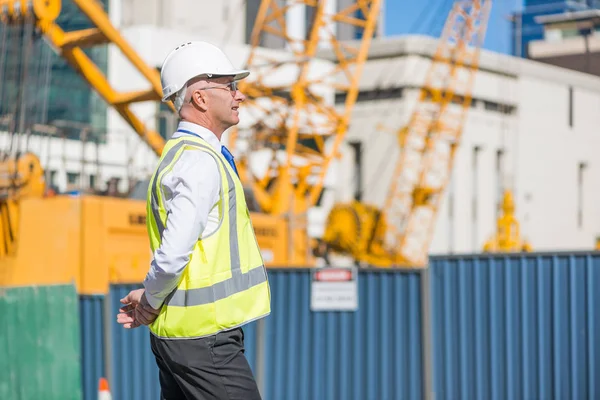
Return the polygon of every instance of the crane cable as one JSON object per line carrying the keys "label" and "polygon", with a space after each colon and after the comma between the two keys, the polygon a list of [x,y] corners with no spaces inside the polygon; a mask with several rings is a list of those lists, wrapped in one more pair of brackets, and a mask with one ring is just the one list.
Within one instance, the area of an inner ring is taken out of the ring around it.
{"label": "crane cable", "polygon": [[6,58],[6,38],[9,30],[8,26],[4,24],[0,24],[1,37],[0,42],[0,105],[3,104],[3,97],[2,95],[4,87],[4,74]]}
{"label": "crane cable", "polygon": [[19,60],[21,63],[21,71],[18,82],[18,99],[16,103],[16,110],[15,115],[19,115],[19,121],[16,134],[18,135],[15,140],[14,130],[11,139],[9,154],[15,153],[15,157],[19,153],[20,149],[21,139],[26,128],[26,117],[28,113],[27,101],[28,97],[29,63],[31,56],[34,38],[34,30],[33,32],[34,23],[32,19],[28,19],[25,23],[22,35],[22,39],[21,43],[22,47],[21,59]]}
{"label": "crane cable", "polygon": [[[20,26],[15,28],[7,24],[1,24],[3,27],[3,35],[2,46],[0,56],[0,107],[1,115],[6,121],[6,127],[7,139],[9,142],[11,137],[15,118],[12,102],[8,101],[9,97],[15,86],[13,82],[14,78],[14,60],[18,58],[15,53],[18,48],[13,45],[19,35]],[[2,161],[8,157],[7,148],[8,144],[2,147]]]}

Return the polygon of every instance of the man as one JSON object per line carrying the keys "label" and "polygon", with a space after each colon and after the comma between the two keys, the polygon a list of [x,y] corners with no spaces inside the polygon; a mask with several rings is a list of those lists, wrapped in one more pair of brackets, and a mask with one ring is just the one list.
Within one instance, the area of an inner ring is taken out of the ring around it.
{"label": "man", "polygon": [[166,57],[161,70],[164,101],[173,101],[181,120],[177,130],[166,144],[148,189],[147,204],[147,223],[153,259],[142,289],[132,291],[120,301],[124,304],[117,318],[126,329],[148,324],[151,334],[151,346],[157,362],[163,399],[261,399],[244,353],[242,325],[270,314],[270,293],[266,272],[255,237],[233,158],[220,142],[223,131],[239,123],[239,107],[246,97],[237,89],[237,81],[248,76],[249,71],[236,69],[220,49],[206,42],[190,42],[177,47]]}

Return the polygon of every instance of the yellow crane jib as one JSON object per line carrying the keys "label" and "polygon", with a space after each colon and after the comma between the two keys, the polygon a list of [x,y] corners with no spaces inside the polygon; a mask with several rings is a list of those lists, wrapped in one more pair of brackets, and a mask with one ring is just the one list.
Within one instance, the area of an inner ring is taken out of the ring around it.
{"label": "yellow crane jib", "polygon": [[[429,248],[441,199],[449,180],[456,152],[463,130],[465,118],[471,103],[471,95],[475,74],[478,69],[479,52],[484,39],[492,0],[457,0],[447,19],[415,106],[407,125],[397,131],[400,154],[395,166],[391,184],[383,207],[380,213],[368,211],[362,219],[367,233],[358,233],[357,242],[366,241],[361,248],[368,244],[366,251],[345,248],[360,261],[382,267],[423,267],[427,265]],[[332,222],[340,214],[338,209],[345,207],[341,205],[333,209]],[[343,229],[341,222],[336,222],[330,229]],[[350,206],[360,213],[365,207],[355,205]],[[337,237],[331,231],[327,237]]]}
{"label": "yellow crane jib", "polygon": [[[376,26],[382,0],[357,0],[336,11],[327,10],[327,0],[302,0],[290,1],[283,6],[276,0],[262,0],[251,37],[252,48],[246,65],[253,71],[248,81],[240,85],[251,101],[258,99],[268,99],[276,106],[264,111],[263,115],[251,129],[253,137],[251,142],[256,149],[266,148],[285,153],[285,157],[273,157],[266,174],[266,178],[249,176],[248,180],[251,185],[262,210],[270,214],[281,214],[293,209],[297,212],[303,212],[316,203],[322,189],[325,176],[330,163],[337,153],[345,135],[358,92],[358,84]],[[285,20],[296,10],[303,10],[304,15],[311,14],[314,20],[304,38],[290,35]],[[266,34],[278,39],[292,52],[288,60],[275,60],[271,54],[260,52],[260,44]],[[334,23],[362,30],[362,39],[358,47],[352,47],[337,38],[331,28]],[[322,43],[329,47],[334,68],[316,74],[313,63]],[[333,89],[337,95],[345,98],[344,106],[339,112],[333,104],[327,104],[320,93],[328,89]],[[295,69],[295,78],[282,85],[270,83],[269,79],[281,71]],[[354,17],[360,12],[363,18]]]}
{"label": "yellow crane jib", "polygon": [[0,0],[0,17],[3,22],[7,22],[19,20],[26,18],[34,18],[41,21],[52,22],[59,16],[61,9],[61,0]]}
{"label": "yellow crane jib", "polygon": [[[248,97],[246,108],[256,110],[256,122],[248,131],[248,152],[239,155],[241,175],[245,185],[250,186],[261,213],[284,218],[289,227],[290,263],[307,265],[307,256],[311,251],[307,234],[306,217],[308,210],[316,204],[322,192],[326,174],[332,161],[337,155],[346,133],[358,92],[358,84],[380,13],[381,0],[358,0],[348,3],[337,9],[329,7],[330,3],[324,0],[295,0],[282,3],[275,0],[263,0],[260,5],[251,37],[251,50],[246,65],[252,72],[249,78],[241,83],[242,90]],[[268,151],[269,162],[264,173],[257,177],[248,165],[253,150]],[[337,38],[335,26],[361,31],[362,40],[352,43],[345,42]],[[280,58],[261,48],[261,43],[267,39],[276,41],[290,52]],[[290,32],[287,22],[294,18],[305,20],[309,15],[313,22],[302,32]],[[344,104],[334,104],[333,97],[344,98]],[[278,80],[272,78],[286,76],[290,79]],[[237,141],[243,132],[232,136]],[[267,102],[271,107],[262,107]],[[330,63],[326,67],[323,59]]]}

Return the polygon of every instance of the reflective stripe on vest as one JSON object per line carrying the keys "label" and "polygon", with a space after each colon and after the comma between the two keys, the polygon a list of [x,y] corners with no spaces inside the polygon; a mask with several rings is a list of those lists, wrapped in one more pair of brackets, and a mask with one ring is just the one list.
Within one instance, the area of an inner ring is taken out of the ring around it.
{"label": "reflective stripe on vest", "polygon": [[151,198],[151,208],[161,238],[166,225],[160,217],[158,192],[159,188],[158,181],[163,172],[173,161],[179,150],[184,146],[188,146],[207,149],[203,150],[212,156],[216,161],[221,163],[226,174],[228,184],[229,208],[228,212],[229,222],[229,242],[231,266],[231,277],[212,286],[185,290],[177,289],[165,299],[165,305],[187,307],[212,303],[244,291],[252,287],[265,282],[267,278],[263,266],[252,269],[242,274],[237,229],[237,209],[231,206],[236,203],[235,183],[223,160],[216,155],[211,149],[197,142],[188,140],[183,140],[169,149],[159,166],[152,183]]}

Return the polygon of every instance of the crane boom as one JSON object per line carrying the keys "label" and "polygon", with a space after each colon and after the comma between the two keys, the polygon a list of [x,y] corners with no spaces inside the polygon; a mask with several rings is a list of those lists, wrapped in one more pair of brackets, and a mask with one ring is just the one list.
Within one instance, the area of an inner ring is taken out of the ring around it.
{"label": "crane boom", "polygon": [[[326,173],[332,160],[337,154],[346,132],[358,91],[358,84],[378,19],[381,0],[358,0],[337,11],[328,9],[329,2],[325,0],[304,0],[288,1],[283,7],[276,0],[262,0],[252,35],[252,48],[247,64],[253,72],[244,91],[258,108],[267,101],[271,107],[264,107],[250,130],[252,149],[271,149],[271,161],[264,176],[247,176],[260,207],[266,213],[279,214],[290,211],[303,212],[315,204],[321,193]],[[259,46],[267,35],[280,41],[282,46],[290,50],[290,57],[282,60],[260,50]],[[349,46],[337,38],[335,33],[349,27],[360,30],[362,39],[358,47]],[[288,27],[295,17],[305,19],[307,15],[313,17],[310,30],[295,35]],[[327,47],[334,56],[332,65],[320,68],[314,61],[317,51]],[[293,79],[276,81],[284,70],[293,71]],[[336,108],[333,100],[336,96],[345,100],[343,108]]]}
{"label": "crane boom", "polygon": [[406,126],[397,131],[400,154],[395,166],[389,190],[382,210],[358,202],[335,205],[329,216],[323,240],[330,250],[352,255],[355,259],[377,266],[397,266],[422,267],[426,265],[428,251],[441,198],[446,188],[463,131],[465,119],[471,103],[473,85],[491,6],[491,0],[457,0],[449,14],[413,111]]}
{"label": "crane boom", "polygon": [[492,0],[456,1],[448,18],[423,86],[420,91],[419,98],[407,128],[399,132],[401,154],[395,168],[392,184],[384,206],[387,229],[384,236],[385,251],[395,255],[394,263],[420,265],[425,265],[441,199],[449,181],[455,156],[463,131],[465,119],[472,100],[472,90],[478,65],[480,49],[484,39]]}

